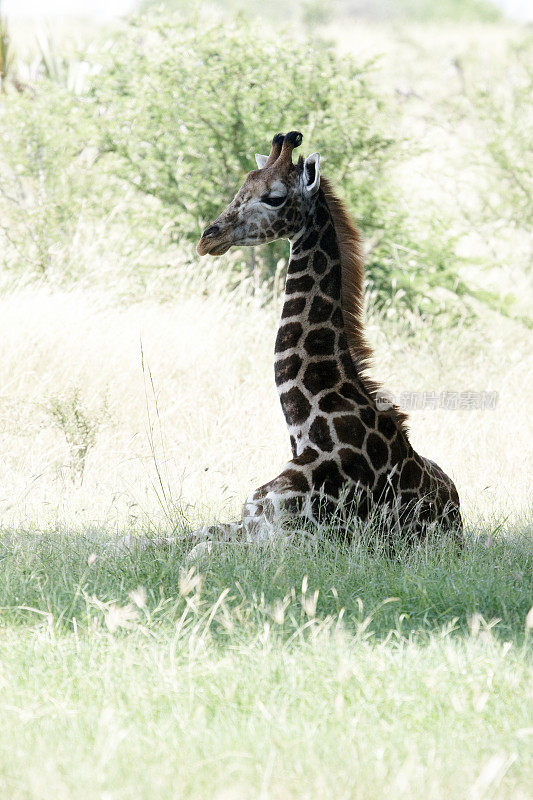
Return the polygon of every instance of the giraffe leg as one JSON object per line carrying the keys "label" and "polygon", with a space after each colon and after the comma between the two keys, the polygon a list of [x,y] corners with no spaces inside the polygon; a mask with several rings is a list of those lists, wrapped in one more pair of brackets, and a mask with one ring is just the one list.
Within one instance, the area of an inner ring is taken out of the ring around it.
{"label": "giraffe leg", "polygon": [[242,516],[242,527],[244,536],[248,541],[263,542],[287,541],[296,530],[294,523],[299,520],[304,524],[310,522],[316,523],[313,514],[311,496],[310,492],[298,492],[286,484],[285,477],[282,472],[280,476],[256,490],[248,497],[243,507]]}
{"label": "giraffe leg", "polygon": [[354,518],[364,521],[369,517],[371,502],[371,495],[364,487],[341,485],[333,488],[333,493],[328,493],[323,486],[319,491],[312,489],[298,491],[298,484],[295,479],[294,460],[277,478],[261,487],[250,495],[243,508],[243,528],[248,538],[256,541],[287,539],[296,533],[304,533],[308,536],[311,525],[315,532],[325,529],[328,536],[338,536],[341,540],[351,539],[354,533]]}
{"label": "giraffe leg", "polygon": [[187,561],[192,561],[212,552],[217,547],[231,544],[243,546],[251,544],[260,545],[268,545],[276,543],[288,543],[290,534],[294,534],[295,530],[292,526],[289,533],[287,522],[295,518],[295,514],[290,512],[295,507],[295,497],[288,494],[284,495],[272,492],[263,494],[264,486],[249,496],[243,507],[241,523],[216,524],[194,532],[200,536],[204,539],[197,543],[187,556]]}
{"label": "giraffe leg", "polygon": [[191,538],[195,538],[201,540],[196,543],[185,558],[187,562],[193,561],[203,556],[212,553],[215,547],[225,545],[229,543],[238,544],[242,544],[242,523],[216,523],[216,524],[204,527],[195,531],[190,534]]}

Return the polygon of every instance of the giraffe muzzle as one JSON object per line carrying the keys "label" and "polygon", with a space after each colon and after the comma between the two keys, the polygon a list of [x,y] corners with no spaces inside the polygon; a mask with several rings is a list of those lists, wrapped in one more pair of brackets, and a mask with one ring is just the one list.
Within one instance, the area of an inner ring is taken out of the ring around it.
{"label": "giraffe muzzle", "polygon": [[220,235],[221,231],[220,226],[213,224],[205,229],[200,240],[197,245],[196,249],[198,254],[202,256],[206,255],[219,256],[225,253],[231,247],[231,242],[224,238],[224,234]]}
{"label": "giraffe muzzle", "polygon": [[216,236],[220,231],[220,227],[217,225],[215,223],[204,230],[202,237],[203,238]]}

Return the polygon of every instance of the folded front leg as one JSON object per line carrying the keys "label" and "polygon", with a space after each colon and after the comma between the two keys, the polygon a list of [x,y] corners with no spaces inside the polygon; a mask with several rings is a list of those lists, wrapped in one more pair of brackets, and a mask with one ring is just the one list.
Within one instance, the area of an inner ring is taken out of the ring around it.
{"label": "folded front leg", "polygon": [[306,477],[289,462],[281,474],[271,481],[255,490],[247,499],[243,507],[242,518],[243,532],[249,540],[259,541],[283,538],[283,523],[299,520],[303,523],[310,522],[316,523],[313,511],[312,497],[309,484]]}

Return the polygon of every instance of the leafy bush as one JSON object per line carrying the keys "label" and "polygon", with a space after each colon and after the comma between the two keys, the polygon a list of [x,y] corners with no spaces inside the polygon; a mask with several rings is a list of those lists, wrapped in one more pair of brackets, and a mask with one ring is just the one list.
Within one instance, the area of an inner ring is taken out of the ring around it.
{"label": "leafy bush", "polygon": [[5,83],[10,72],[13,61],[13,55],[10,40],[9,32],[6,19],[1,15],[1,2],[0,4],[0,91],[5,92]]}
{"label": "leafy bush", "polygon": [[533,36],[529,35],[512,44],[505,52],[505,71],[498,65],[493,67],[483,80],[472,79],[468,64],[465,80],[465,90],[483,127],[485,151],[491,161],[490,165],[495,178],[486,199],[488,208],[495,216],[510,216],[513,223],[531,228],[533,221],[533,110],[531,103],[533,92]]}
{"label": "leafy bush", "polygon": [[[170,258],[162,239],[189,258],[201,230],[229,202],[254,162],[254,151],[268,151],[273,132],[298,128],[305,134],[304,151],[320,150],[324,172],[337,187],[361,227],[367,247],[367,272],[370,290],[377,305],[434,312],[458,308],[457,297],[490,300],[459,279],[453,239],[445,222],[432,220],[425,226],[407,217],[402,200],[387,176],[400,152],[388,132],[392,112],[371,83],[372,64],[360,64],[317,39],[295,38],[296,33],[258,34],[243,20],[227,25],[160,14],[132,20],[113,41],[92,48],[91,59],[75,60],[76,69],[48,44],[40,58],[49,64],[29,90],[0,97],[0,244],[0,267],[27,268],[42,275],[68,280],[88,269],[95,271],[93,253],[106,247],[106,263],[127,265],[128,274],[142,281]],[[237,283],[247,263],[255,282],[276,282],[289,253],[286,243],[234,253],[213,267]],[[87,256],[80,255],[80,231],[92,240]],[[121,250],[108,253],[111,237]]]}
{"label": "leafy bush", "polygon": [[[437,285],[455,292],[459,284],[450,244],[442,235],[427,246],[412,238],[399,202],[386,179],[386,170],[395,149],[384,125],[383,101],[369,84],[370,64],[358,65],[352,58],[338,56],[330,46],[315,40],[296,40],[287,32],[273,36],[263,33],[260,37],[243,21],[227,26],[183,21],[176,16],[158,16],[134,20],[109,52],[92,92],[100,134],[100,148],[113,154],[110,170],[145,193],[157,197],[174,216],[174,235],[183,241],[195,241],[206,223],[216,217],[254,166],[254,151],[268,151],[273,132],[297,128],[303,132],[306,152],[317,150],[323,155],[323,172],[337,185],[371,245],[367,271],[377,302],[383,304],[395,296],[412,306],[437,307],[431,292]],[[261,250],[259,265],[264,277],[272,276],[280,259],[286,259],[287,246],[277,243]]]}
{"label": "leafy bush", "polygon": [[335,12],[334,3],[330,0],[305,0],[301,5],[301,16],[302,22],[309,30],[326,24],[334,18]]}
{"label": "leafy bush", "polygon": [[64,248],[74,235],[81,211],[90,195],[90,177],[83,156],[83,144],[91,137],[82,104],[75,101],[67,90],[51,82],[45,81],[34,92],[8,96],[0,105],[0,243],[3,238],[11,247],[3,250],[3,266],[29,267],[40,274],[47,274],[52,267],[68,270],[68,250]]}
{"label": "leafy bush", "polygon": [[459,119],[467,118],[475,131],[469,150],[470,165],[475,170],[477,207],[468,220],[471,229],[475,228],[482,241],[490,242],[483,255],[487,273],[491,267],[504,270],[508,292],[504,300],[499,299],[498,308],[531,328],[533,323],[528,302],[529,277],[533,266],[533,239],[530,234],[533,222],[533,108],[531,101],[533,90],[533,35],[516,31],[511,41],[491,58],[480,58],[477,51],[467,53],[456,60],[463,89],[456,102],[456,111]]}
{"label": "leafy bush", "polygon": [[249,169],[255,168],[254,151],[269,151],[272,135],[279,130],[298,128],[304,133],[306,149],[321,149],[328,174],[334,179],[341,178],[360,218],[374,220],[373,198],[365,189],[369,180],[381,166],[390,142],[376,130],[377,103],[364,80],[364,71],[348,59],[339,60],[328,47],[302,42],[296,48],[290,35],[257,37],[245,23],[225,27],[206,27],[193,24],[183,25],[177,18],[159,17],[148,30],[143,20],[131,25],[127,34],[116,42],[107,64],[94,88],[103,148],[117,154],[111,169],[146,193],[155,195],[175,212],[176,234],[194,241],[205,223],[217,216],[224,204],[230,201]]}
{"label": "leafy bush", "polygon": [[89,404],[83,400],[79,387],[73,387],[68,394],[60,395],[54,395],[48,399],[45,410],[52,424],[62,432],[65,438],[69,454],[68,468],[73,483],[82,485],[87,457],[96,442],[97,434],[103,423],[108,417],[108,406],[107,401],[105,397],[96,408],[89,408]]}

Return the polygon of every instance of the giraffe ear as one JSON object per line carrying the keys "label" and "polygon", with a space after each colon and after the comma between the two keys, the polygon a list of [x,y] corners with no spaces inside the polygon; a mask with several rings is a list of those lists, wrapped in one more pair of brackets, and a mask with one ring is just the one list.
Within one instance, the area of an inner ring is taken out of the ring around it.
{"label": "giraffe ear", "polygon": [[303,168],[304,190],[311,195],[317,192],[320,186],[319,153],[314,153],[306,158],[304,162]]}
{"label": "giraffe ear", "polygon": [[255,153],[255,158],[258,168],[258,169],[262,169],[268,159],[268,156]]}

